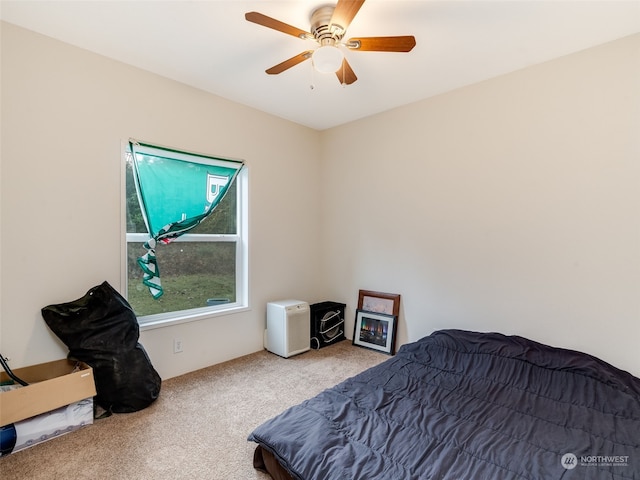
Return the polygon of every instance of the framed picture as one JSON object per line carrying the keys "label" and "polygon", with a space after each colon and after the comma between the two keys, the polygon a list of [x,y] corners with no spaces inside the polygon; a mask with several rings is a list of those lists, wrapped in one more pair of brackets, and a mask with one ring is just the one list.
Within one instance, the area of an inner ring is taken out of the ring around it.
{"label": "framed picture", "polygon": [[358,304],[357,309],[362,310],[390,315],[399,316],[400,295],[366,290],[359,290]]}
{"label": "framed picture", "polygon": [[392,355],[395,353],[395,335],[397,320],[397,316],[380,313],[366,311],[358,309],[356,312],[353,340],[353,344],[363,347],[383,352]]}

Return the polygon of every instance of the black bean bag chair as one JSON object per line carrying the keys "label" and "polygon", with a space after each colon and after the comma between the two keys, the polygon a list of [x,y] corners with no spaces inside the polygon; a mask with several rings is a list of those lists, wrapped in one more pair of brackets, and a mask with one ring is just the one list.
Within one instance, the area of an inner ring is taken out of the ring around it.
{"label": "black bean bag chair", "polygon": [[91,289],[81,298],[71,302],[42,307],[42,315],[47,325],[69,349],[68,358],[85,362],[93,368],[97,394],[94,402],[109,413],[127,413],[144,409],[158,398],[162,380],[152,365],[147,353],[139,342],[139,327],[136,316],[127,301],[107,281]]}

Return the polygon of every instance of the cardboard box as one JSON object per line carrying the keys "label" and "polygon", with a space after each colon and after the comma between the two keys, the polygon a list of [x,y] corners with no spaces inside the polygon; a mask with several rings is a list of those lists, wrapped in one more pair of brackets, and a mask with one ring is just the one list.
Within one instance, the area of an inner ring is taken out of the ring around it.
{"label": "cardboard box", "polygon": [[[84,363],[65,359],[12,370],[14,374],[30,385],[0,393],[0,426],[7,425],[95,396],[96,392],[92,368]],[[0,382],[11,381],[5,372],[0,372]]]}

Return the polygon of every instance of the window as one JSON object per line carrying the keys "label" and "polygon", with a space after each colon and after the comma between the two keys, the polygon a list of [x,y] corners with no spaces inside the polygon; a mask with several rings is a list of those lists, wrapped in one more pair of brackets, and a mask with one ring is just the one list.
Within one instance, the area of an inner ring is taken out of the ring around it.
{"label": "window", "polygon": [[[151,221],[141,209],[135,182],[133,158],[129,144],[124,147],[125,170],[126,250],[126,297],[136,314],[141,325],[156,325],[199,318],[247,306],[247,293],[246,188],[247,176],[246,167],[243,167],[214,210],[195,227],[166,244],[158,244],[155,250],[163,293],[156,299],[142,281],[144,273],[137,260],[148,252],[143,246],[150,238],[146,225]],[[147,170],[162,162],[161,156],[190,163],[195,159],[205,162],[213,158],[166,150],[160,150],[144,145],[135,149],[138,160],[142,156],[148,159]],[[178,195],[189,188],[177,189]]]}

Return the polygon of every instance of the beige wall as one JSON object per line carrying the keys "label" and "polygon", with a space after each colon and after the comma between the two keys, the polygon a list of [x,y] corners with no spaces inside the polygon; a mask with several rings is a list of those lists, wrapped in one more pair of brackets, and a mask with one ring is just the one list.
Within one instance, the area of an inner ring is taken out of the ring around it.
{"label": "beige wall", "polygon": [[[316,192],[318,132],[294,124],[7,24],[2,24],[2,249],[1,254],[2,270],[0,350],[17,367],[63,357],[68,351],[47,328],[40,314],[41,306],[77,299],[91,287],[105,280],[121,290],[121,249],[123,236],[121,214],[121,141],[130,137],[193,151],[244,159],[249,166],[250,204],[250,289],[251,311],[167,328],[143,331],[141,340],[160,373],[165,378],[262,349],[266,301],[290,297],[321,301],[319,277],[306,273],[318,267],[319,198]],[[185,352],[173,355],[173,337],[182,338]]]}
{"label": "beige wall", "polygon": [[[323,132],[317,132],[3,23],[2,32],[2,94],[0,350],[16,367],[65,356],[66,348],[49,332],[40,315],[41,306],[77,298],[105,279],[120,289],[121,245],[120,140],[130,137],[196,151],[245,159],[250,167],[250,312],[147,331],[140,338],[164,378],[261,349],[265,305],[272,298],[295,297],[310,301],[337,300],[348,303],[348,333],[353,327],[354,305],[360,288],[402,293],[399,343],[414,340],[438,328],[458,327],[520,334],[553,344],[586,350],[640,376],[640,360],[637,345],[640,335],[640,172],[639,35]],[[186,351],[172,355],[172,339],[180,335]]]}
{"label": "beige wall", "polygon": [[[499,331],[527,336],[550,344],[585,350],[640,376],[640,64],[640,34],[324,132],[322,170],[325,180],[331,179],[332,191],[323,197],[324,235],[322,243],[330,295],[352,303],[359,288],[401,293],[402,304],[398,335],[401,343],[417,339],[439,327]],[[352,331],[353,309],[348,317]]]}

